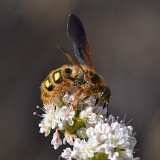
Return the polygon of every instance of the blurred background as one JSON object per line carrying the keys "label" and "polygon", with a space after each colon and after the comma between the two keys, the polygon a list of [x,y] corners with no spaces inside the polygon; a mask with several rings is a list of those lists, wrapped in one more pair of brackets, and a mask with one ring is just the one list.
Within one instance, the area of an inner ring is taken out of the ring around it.
{"label": "blurred background", "polygon": [[72,44],[66,34],[66,26],[67,18],[70,13],[74,13],[79,16],[83,23],[87,34],[96,70],[104,76],[106,84],[108,83],[112,91],[112,98],[109,107],[109,113],[119,117],[123,119],[126,114],[126,122],[133,119],[131,123],[137,133],[136,156],[140,156],[142,160],[159,160],[160,132],[160,66],[160,1],[156,0],[103,0],[99,1],[93,0],[70,0],[66,1],[60,0],[0,0],[0,6],[0,82],[1,86],[0,99],[0,160],[49,160],[58,159],[63,149],[61,146],[56,152],[50,144],[52,136],[45,138],[43,134],[39,134],[39,129],[38,125],[41,118],[33,116],[33,113],[36,109],[36,105],[43,106],[40,97],[40,84],[48,73],[52,70],[64,64],[71,63],[55,48],[54,43],[57,43],[70,52],[72,52]]}

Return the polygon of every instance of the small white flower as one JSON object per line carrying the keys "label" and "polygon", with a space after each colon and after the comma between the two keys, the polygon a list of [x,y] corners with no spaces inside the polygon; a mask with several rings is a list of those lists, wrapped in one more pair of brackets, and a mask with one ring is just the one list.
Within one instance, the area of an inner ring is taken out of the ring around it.
{"label": "small white flower", "polygon": [[58,131],[54,132],[52,141],[51,142],[52,145],[54,145],[54,149],[57,149],[61,144],[62,146],[62,140],[60,139],[60,135]]}
{"label": "small white flower", "polygon": [[93,157],[97,146],[96,145],[93,141],[89,141],[81,140],[77,138],[76,137],[75,142],[73,148],[74,154],[75,152],[75,157],[78,157],[79,160],[87,160]]}
{"label": "small white flower", "polygon": [[94,143],[94,141],[89,141],[85,143],[85,140],[83,144],[82,142],[83,149],[82,147],[82,151],[83,155],[81,157],[85,159],[92,158],[94,155],[97,145],[97,144]]}
{"label": "small white flower", "polygon": [[41,133],[45,133],[45,137],[49,135],[51,130],[51,126],[50,123],[44,123],[42,122],[39,124],[40,130],[39,132]]}
{"label": "small white flower", "polygon": [[57,123],[55,122],[57,122],[56,111],[55,107],[51,107],[51,105],[49,109],[48,107],[46,111],[45,109],[45,114],[42,114],[43,120],[42,120],[44,124],[46,123],[50,123],[51,128],[54,129],[55,128]]}
{"label": "small white flower", "polygon": [[61,157],[67,160],[72,160],[71,154],[72,156],[72,150],[69,148],[65,148],[67,149],[64,149],[61,155]]}
{"label": "small white flower", "polygon": [[88,106],[95,106],[96,100],[94,96],[90,96],[85,102]]}
{"label": "small white flower", "polygon": [[86,135],[89,137],[87,138],[92,138],[96,136],[97,136],[98,133],[96,131],[93,127],[88,128],[86,131]]}
{"label": "small white flower", "polygon": [[75,122],[71,119],[74,117],[75,113],[75,112],[72,107],[64,106],[60,109],[59,113],[59,117],[60,117],[62,121],[67,121],[70,126],[71,124],[71,127],[74,123]]}
{"label": "small white flower", "polygon": [[75,134],[71,134],[68,132],[65,133],[65,138],[63,140],[63,144],[66,144],[66,140],[68,144],[69,143],[71,145],[75,144],[74,143],[73,141],[77,136]]}
{"label": "small white flower", "polygon": [[118,128],[122,125],[117,122],[117,121],[113,123],[112,122],[111,127],[112,131],[114,131],[118,129]]}
{"label": "small white flower", "polygon": [[74,149],[79,148],[80,144],[81,144],[81,140],[78,138],[76,138],[74,142],[74,148],[76,148]]}
{"label": "small white flower", "polygon": [[103,152],[104,154],[106,146],[107,145],[103,144],[99,146],[96,148],[96,153],[99,152]]}
{"label": "small white flower", "polygon": [[133,155],[132,150],[128,149],[124,150],[126,151],[121,151],[120,154],[120,156],[126,158],[124,159],[129,159],[133,158]]}
{"label": "small white flower", "polygon": [[93,108],[91,107],[86,108],[88,109],[83,110],[80,114],[80,118],[85,120],[87,123],[94,124],[95,122],[95,120],[97,116],[94,112],[93,114]]}
{"label": "small white flower", "polygon": [[83,139],[87,138],[86,132],[86,128],[83,127],[81,128],[78,130],[77,129],[77,133],[75,134],[77,134],[79,138],[83,138]]}
{"label": "small white flower", "polygon": [[69,104],[70,102],[70,94],[67,92],[66,92],[62,99],[65,104]]}
{"label": "small white flower", "polygon": [[108,111],[106,106],[105,108],[102,106],[98,106],[100,105],[96,106],[93,106],[94,112],[95,113],[98,115],[101,115],[106,116]]}
{"label": "small white flower", "polygon": [[74,98],[76,97],[68,92],[66,92],[62,99],[65,105],[68,105],[73,103],[74,101],[74,104],[77,104],[78,101],[79,100]]}
{"label": "small white flower", "polygon": [[109,156],[108,154],[108,159],[113,160],[123,160],[123,158],[119,158],[119,153],[117,152],[110,152]]}
{"label": "small white flower", "polygon": [[59,121],[58,124],[58,129],[62,131],[66,129],[65,128],[67,123],[67,121]]}

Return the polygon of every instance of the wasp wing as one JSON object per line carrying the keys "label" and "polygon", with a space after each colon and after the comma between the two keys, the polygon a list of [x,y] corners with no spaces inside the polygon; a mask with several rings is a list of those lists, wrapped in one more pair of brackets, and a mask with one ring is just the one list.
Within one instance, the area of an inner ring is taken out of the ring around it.
{"label": "wasp wing", "polygon": [[86,77],[89,82],[90,80],[87,74],[79,63],[79,61],[72,56],[66,51],[61,47],[59,45],[55,44],[55,45],[57,48],[58,49],[67,57],[69,61],[71,61],[73,65],[76,65],[82,70]]}
{"label": "wasp wing", "polygon": [[70,14],[68,19],[67,28],[67,34],[68,36],[72,41],[74,45],[74,53],[79,62],[82,64],[85,62],[91,69],[94,69],[93,64],[91,58],[91,56],[88,43],[85,32],[83,25],[81,21],[76,15],[72,14]]}

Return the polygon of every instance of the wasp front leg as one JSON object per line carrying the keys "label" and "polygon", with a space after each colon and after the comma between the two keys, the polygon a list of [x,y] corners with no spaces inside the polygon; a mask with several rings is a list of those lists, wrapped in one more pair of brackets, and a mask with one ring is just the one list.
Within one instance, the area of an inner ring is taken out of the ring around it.
{"label": "wasp front leg", "polygon": [[53,97],[53,102],[56,97],[58,95],[62,93],[63,93],[64,90],[69,88],[69,86],[70,88],[72,84],[68,82],[64,82],[60,84],[59,83],[59,87],[58,85],[54,91],[52,99]]}

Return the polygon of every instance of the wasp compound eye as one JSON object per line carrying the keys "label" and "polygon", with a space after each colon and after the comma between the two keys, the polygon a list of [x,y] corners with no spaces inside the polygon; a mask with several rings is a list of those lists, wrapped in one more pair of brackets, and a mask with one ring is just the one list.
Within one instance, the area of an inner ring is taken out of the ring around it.
{"label": "wasp compound eye", "polygon": [[66,78],[70,77],[71,73],[72,73],[72,69],[68,68],[65,68],[64,73],[64,77]]}
{"label": "wasp compound eye", "polygon": [[45,87],[49,90],[47,91],[52,91],[54,87],[52,83],[48,78],[45,82]]}

